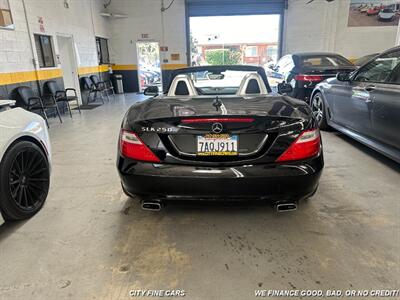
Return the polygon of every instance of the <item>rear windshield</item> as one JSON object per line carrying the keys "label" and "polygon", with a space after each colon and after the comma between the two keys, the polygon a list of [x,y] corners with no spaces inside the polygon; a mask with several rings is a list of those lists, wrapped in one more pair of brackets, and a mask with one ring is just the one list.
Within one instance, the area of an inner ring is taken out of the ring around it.
{"label": "rear windshield", "polygon": [[315,56],[301,57],[300,59],[300,63],[302,67],[333,67],[348,66],[352,66],[352,63],[344,58],[339,56],[327,56],[323,55],[325,56]]}
{"label": "rear windshield", "polygon": [[196,88],[199,95],[232,95],[236,94],[239,88],[242,81],[247,74],[256,72],[242,71],[230,70],[226,70],[226,71],[214,73],[210,71],[195,72],[187,73],[187,74],[192,80]]}
{"label": "rear windshield", "polygon": [[364,56],[354,61],[354,63],[356,66],[360,66],[364,64],[379,54],[372,54],[370,55]]}

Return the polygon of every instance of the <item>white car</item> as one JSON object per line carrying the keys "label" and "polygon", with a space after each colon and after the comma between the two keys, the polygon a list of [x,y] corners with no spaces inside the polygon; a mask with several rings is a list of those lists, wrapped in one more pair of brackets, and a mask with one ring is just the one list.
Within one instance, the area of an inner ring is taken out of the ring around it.
{"label": "white car", "polygon": [[16,101],[8,100],[0,100],[0,224],[5,220],[19,220],[31,217],[41,209],[47,197],[50,183],[51,159],[51,149],[47,127],[45,120],[40,116],[27,111],[21,108],[12,108]]}
{"label": "white car", "polygon": [[380,11],[378,15],[378,19],[381,21],[391,21],[393,20],[395,16],[395,12],[391,9],[389,8],[385,8]]}
{"label": "white car", "polygon": [[366,13],[370,7],[371,6],[366,5],[368,6],[365,6],[361,8],[360,7],[360,11],[359,9],[360,13]]}

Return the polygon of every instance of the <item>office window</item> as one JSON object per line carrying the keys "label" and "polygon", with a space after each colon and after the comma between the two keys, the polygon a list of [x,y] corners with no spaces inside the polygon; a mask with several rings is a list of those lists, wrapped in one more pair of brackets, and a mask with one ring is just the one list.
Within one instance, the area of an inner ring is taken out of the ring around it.
{"label": "office window", "polygon": [[55,64],[53,52],[52,40],[51,36],[34,34],[36,49],[40,68],[53,67],[55,67]]}
{"label": "office window", "polygon": [[245,52],[245,56],[248,57],[254,57],[258,55],[257,52],[257,46],[247,46]]}
{"label": "office window", "polygon": [[13,29],[14,27],[13,21],[9,4],[8,0],[0,0],[0,28]]}
{"label": "office window", "polygon": [[276,46],[268,46],[266,49],[266,53],[267,57],[275,61],[276,61],[278,54],[278,47]]}
{"label": "office window", "polygon": [[108,44],[108,40],[104,38],[96,37],[96,42],[97,50],[98,54],[99,64],[109,64],[110,62],[109,57]]}

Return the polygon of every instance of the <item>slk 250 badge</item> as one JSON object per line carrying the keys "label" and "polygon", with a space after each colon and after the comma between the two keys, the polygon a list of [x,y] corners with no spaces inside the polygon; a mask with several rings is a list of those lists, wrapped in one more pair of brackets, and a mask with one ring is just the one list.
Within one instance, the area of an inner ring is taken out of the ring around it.
{"label": "slk 250 badge", "polygon": [[169,133],[174,131],[174,128],[160,127],[143,127],[141,128],[142,132],[148,132],[165,133]]}

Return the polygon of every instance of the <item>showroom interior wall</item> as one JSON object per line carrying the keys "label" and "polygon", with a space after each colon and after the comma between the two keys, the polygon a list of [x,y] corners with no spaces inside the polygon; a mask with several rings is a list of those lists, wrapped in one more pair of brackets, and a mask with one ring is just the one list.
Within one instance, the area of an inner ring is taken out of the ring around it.
{"label": "showroom interior wall", "polygon": [[[382,51],[394,46],[396,41],[397,31],[397,26],[361,27],[347,27],[350,0],[338,0],[330,2],[319,0],[314,1],[308,4],[309,0],[289,0],[285,16],[284,43],[284,53],[292,53],[298,51],[328,51],[340,53],[350,59],[357,58],[365,55]],[[373,35],[370,29],[373,28]]]}
{"label": "showroom interior wall", "polygon": [[[140,40],[159,42],[160,46],[166,46],[169,50],[160,52],[161,65],[163,81],[167,80],[171,70],[182,67],[187,66],[186,45],[185,4],[185,0],[175,0],[173,4],[167,11],[161,12],[162,0],[139,1],[141,0],[113,0],[109,8],[111,12],[119,14],[122,13],[128,16],[125,18],[113,18],[111,21],[111,29],[110,50],[113,64],[113,72],[124,76],[124,90],[130,92],[137,92],[139,89],[138,84],[136,42]],[[171,2],[169,1],[164,1],[166,6]]]}
{"label": "showroom interior wall", "polygon": [[[64,5],[64,1],[42,0],[24,0],[27,13],[25,17],[23,0],[10,0],[10,6],[16,30],[0,30],[0,98],[8,98],[18,85],[27,85],[36,90],[42,87],[45,80],[55,79],[62,84],[62,70],[56,59],[56,68],[39,68],[33,34],[38,33],[52,36],[54,53],[57,57],[59,53],[56,35],[72,35],[79,55],[79,76],[101,72],[108,73],[108,66],[98,66],[98,62],[95,36],[110,37],[108,20],[99,14],[104,9],[102,0],[89,0],[85,1],[73,0],[65,1],[69,4],[67,9]],[[34,48],[32,52],[30,38]],[[29,32],[27,24],[26,19],[29,23]],[[34,64],[33,59],[34,57],[36,66]]]}
{"label": "showroom interior wall", "polygon": [[[112,62],[116,64],[113,68],[115,73],[124,74],[124,86],[126,91],[138,91],[137,62],[135,42],[142,39],[160,42],[160,46],[168,46],[168,52],[161,52],[161,60],[168,59],[162,65],[163,72],[165,81],[170,70],[178,67],[187,66],[185,11],[185,0],[175,0],[172,6],[164,13],[160,11],[162,0],[141,1],[137,0],[113,0],[110,6],[110,11],[127,14],[127,18],[114,18],[110,20],[111,28],[110,50]],[[397,32],[397,28],[393,26],[374,27],[374,32],[379,32],[371,39],[371,27],[348,27],[347,24],[350,0],[338,0],[331,2],[316,0],[308,4],[309,0],[288,0],[288,6],[285,12],[283,34],[283,54],[298,51],[329,51],[341,53],[350,59],[357,58],[364,55],[385,50],[395,45]],[[171,54],[179,54],[179,61],[171,61]],[[170,0],[164,0],[165,5],[169,4]],[[221,15],[227,14],[221,11]]]}
{"label": "showroom interior wall", "polygon": [[[54,51],[58,55],[56,34],[60,33],[73,35],[80,58],[79,76],[100,72],[104,75],[109,71],[107,66],[98,66],[95,36],[110,38],[109,45],[114,73],[124,74],[124,87],[127,92],[138,91],[136,41],[141,40],[157,41],[162,46],[168,47],[167,51],[161,53],[163,80],[166,81],[171,70],[187,65],[185,0],[175,0],[169,9],[161,13],[162,0],[150,0],[146,1],[134,0],[113,0],[107,10],[112,12],[125,14],[127,18],[104,17],[99,15],[104,9],[105,0],[67,0],[69,8],[64,8],[64,1],[42,0],[25,0],[32,41],[34,32],[53,35]],[[349,58],[354,58],[367,54],[381,51],[396,45],[398,28],[394,26],[373,27],[375,35],[371,36],[371,27],[347,27],[347,22],[350,0],[338,0],[331,2],[316,0],[308,4],[309,0],[288,0],[288,7],[285,12],[283,35],[283,54],[298,51],[329,51],[338,52]],[[62,82],[62,72],[60,67],[41,69],[36,72],[31,59],[36,55],[36,50],[32,54],[22,0],[10,0],[11,9],[16,28],[12,30],[0,30],[0,97],[7,98],[12,90],[18,85],[23,83],[37,88],[37,79],[40,83],[51,78],[57,78]],[[43,21],[44,32],[41,31],[39,20]],[[164,0],[166,6],[171,2]]]}

